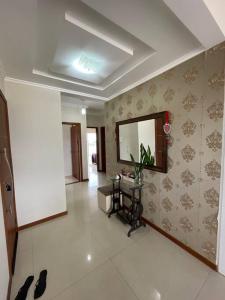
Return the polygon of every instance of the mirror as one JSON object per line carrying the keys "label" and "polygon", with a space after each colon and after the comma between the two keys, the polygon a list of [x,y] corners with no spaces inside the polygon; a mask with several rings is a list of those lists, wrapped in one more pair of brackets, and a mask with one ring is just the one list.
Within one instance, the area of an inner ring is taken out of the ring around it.
{"label": "mirror", "polygon": [[145,168],[151,169],[157,171],[167,173],[167,145],[166,136],[163,130],[163,126],[165,123],[165,112],[160,112],[162,113],[158,113],[118,122],[116,123],[117,143],[117,161],[127,164],[134,164],[131,160],[131,153],[136,163],[140,161],[140,149],[141,143],[147,151],[148,148],[150,148],[151,154],[154,158],[154,164],[150,166],[145,166]]}

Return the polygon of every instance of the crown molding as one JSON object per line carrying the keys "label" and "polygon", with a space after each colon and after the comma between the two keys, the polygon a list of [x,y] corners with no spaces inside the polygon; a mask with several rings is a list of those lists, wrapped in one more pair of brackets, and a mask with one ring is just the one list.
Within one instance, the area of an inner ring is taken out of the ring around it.
{"label": "crown molding", "polygon": [[132,66],[127,68],[127,70],[123,72],[113,80],[111,80],[108,84],[104,85],[96,85],[88,84],[76,81],[74,81],[61,77],[49,74],[49,73],[37,70],[38,69],[33,69],[32,72],[33,74],[48,78],[49,78],[65,82],[90,88],[102,91],[106,90],[108,88],[126,75],[130,72],[132,71],[140,65],[142,64],[148,59],[156,53],[157,52],[154,52],[144,57],[138,61]]}
{"label": "crown molding", "polygon": [[163,67],[152,73],[133,83],[129,85],[125,88],[116,93],[115,93],[108,97],[108,100],[111,100],[120,95],[140,85],[161,74],[190,59],[205,51],[206,49],[203,47],[199,47],[199,48],[177,59]]}
{"label": "crown molding", "polygon": [[109,98],[95,95],[82,92],[66,89],[60,88],[55,86],[51,86],[43,84],[37,83],[30,81],[21,80],[19,79],[6,76],[4,80],[8,82],[10,82],[22,84],[38,87],[44,88],[60,92],[70,94],[86,97],[100,100],[105,101],[109,100]]}
{"label": "crown molding", "polygon": [[55,86],[51,86],[33,82],[29,81],[26,81],[15,78],[7,77],[5,77],[5,81],[30,85],[40,87],[46,88],[57,91],[73,95],[76,95],[104,101],[108,101],[113,99],[121,94],[122,94],[155,77],[186,61],[203,52],[206,50],[203,46],[177,59],[163,67],[152,73],[133,83],[129,85],[125,88],[107,97],[104,97],[91,94],[72,90],[60,88]]}
{"label": "crown molding", "polygon": [[91,88],[98,90],[103,90],[105,89],[101,86],[97,85],[87,84],[82,82],[70,80],[59,76],[52,75],[46,72],[40,71],[36,69],[33,69],[32,72],[33,74],[53,79],[58,80],[69,83],[86,87]]}

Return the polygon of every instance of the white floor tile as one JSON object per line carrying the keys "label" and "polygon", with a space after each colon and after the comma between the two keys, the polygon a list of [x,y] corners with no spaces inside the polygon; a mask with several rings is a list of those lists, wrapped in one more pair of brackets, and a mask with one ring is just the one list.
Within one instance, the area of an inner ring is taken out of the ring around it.
{"label": "white floor tile", "polygon": [[141,300],[152,300],[161,299],[174,300],[179,299],[186,300],[194,299],[201,286],[206,279],[210,269],[175,245],[167,239],[163,237],[158,233],[152,230],[150,234],[129,247],[113,258],[113,262],[119,271]]}
{"label": "white floor tile", "polygon": [[133,292],[126,283],[120,276],[116,270],[110,262],[106,262],[106,263],[99,267],[95,269],[95,271],[91,273],[76,284],[54,299],[59,300],[63,299],[66,300],[72,300],[76,299],[83,300],[88,300],[92,299],[105,300],[138,300],[138,299]]}
{"label": "white floor tile", "polygon": [[122,299],[137,300],[197,300],[221,300],[225,292],[225,278],[212,271],[206,266],[164,237],[149,227],[141,228],[128,239],[127,234],[129,227],[124,225],[114,215],[109,219],[97,206],[97,186],[105,185],[106,181],[104,174],[92,176],[95,170],[91,170],[89,181],[66,186],[68,215],[34,227],[20,233],[15,275],[13,279],[12,298],[13,300],[19,288],[28,276],[34,274],[35,278],[28,295],[28,300],[33,299],[34,286],[39,276],[39,272],[44,268],[48,269],[47,288],[45,293],[41,299],[50,300],[68,300],[72,299],[85,300],[118,300]]}
{"label": "white floor tile", "polygon": [[199,293],[198,298],[197,296],[196,300],[224,300],[225,298],[225,277],[215,272],[211,272],[209,276],[203,286]]}
{"label": "white floor tile", "polygon": [[[14,300],[20,288],[24,283],[25,279],[29,276],[34,274],[33,261],[33,254],[32,249],[24,250],[18,249],[17,253],[15,269],[15,273],[13,277],[12,287],[11,292],[11,299]],[[34,284],[34,281],[29,291],[28,298],[27,296],[28,299],[32,299],[33,292],[32,288]]]}

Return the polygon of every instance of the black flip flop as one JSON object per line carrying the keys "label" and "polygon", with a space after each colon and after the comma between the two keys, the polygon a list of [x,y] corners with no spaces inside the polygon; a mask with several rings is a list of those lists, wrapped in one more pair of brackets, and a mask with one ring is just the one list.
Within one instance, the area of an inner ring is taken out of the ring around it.
{"label": "black flip flop", "polygon": [[15,299],[16,300],[25,300],[27,296],[28,291],[34,279],[34,276],[31,276],[27,277],[27,278],[24,284],[20,289]]}
{"label": "black flip flop", "polygon": [[40,273],[40,275],[35,287],[34,295],[34,299],[36,299],[40,297],[44,294],[46,287],[47,270],[42,270]]}

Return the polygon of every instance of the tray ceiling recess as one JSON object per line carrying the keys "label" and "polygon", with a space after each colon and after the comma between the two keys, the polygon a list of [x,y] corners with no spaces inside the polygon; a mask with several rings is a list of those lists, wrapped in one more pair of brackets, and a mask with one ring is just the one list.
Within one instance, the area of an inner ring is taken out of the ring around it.
{"label": "tray ceiling recess", "polygon": [[37,65],[33,70],[33,74],[66,82],[98,90],[104,90],[141,64],[156,52],[153,49],[118,26],[100,15],[96,18],[86,18],[91,12],[93,16],[93,11],[86,6],[86,14],[81,14],[79,10],[65,12],[65,19],[62,24],[53,56],[45,68]]}
{"label": "tray ceiling recess", "polygon": [[221,18],[220,12],[225,10],[225,1],[219,1],[193,0],[73,0],[19,0],[17,7],[14,0],[1,0],[0,19],[0,38],[7,41],[0,44],[1,59],[7,76],[6,80],[50,88],[83,101],[96,103],[96,106],[117,96],[187,60],[225,40],[225,24]]}

